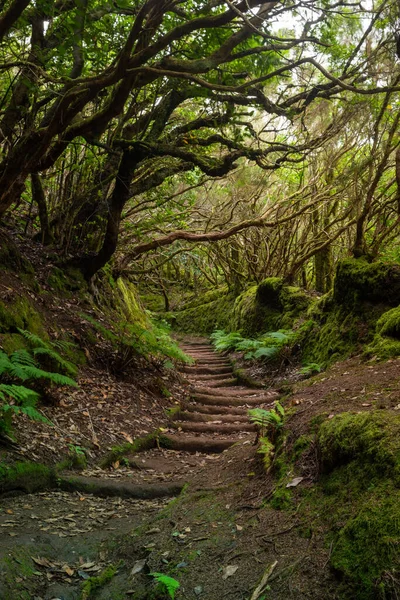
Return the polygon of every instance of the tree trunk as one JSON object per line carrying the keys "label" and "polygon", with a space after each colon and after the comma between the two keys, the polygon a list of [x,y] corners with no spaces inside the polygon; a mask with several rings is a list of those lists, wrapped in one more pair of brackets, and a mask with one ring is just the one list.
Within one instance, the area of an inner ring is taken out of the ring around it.
{"label": "tree trunk", "polygon": [[130,197],[130,185],[132,178],[137,166],[144,157],[142,152],[138,148],[124,151],[121,160],[115,182],[115,186],[110,199],[107,226],[102,246],[97,255],[84,257],[77,261],[73,261],[75,266],[79,268],[87,280],[91,279],[101,268],[105,266],[112,257],[117,247],[122,212],[126,203]]}
{"label": "tree trunk", "polygon": [[49,245],[53,243],[53,236],[50,228],[49,221],[45,196],[40,177],[38,173],[31,173],[32,193],[32,197],[33,201],[37,204],[39,213],[39,217],[41,229],[41,243],[44,245]]}

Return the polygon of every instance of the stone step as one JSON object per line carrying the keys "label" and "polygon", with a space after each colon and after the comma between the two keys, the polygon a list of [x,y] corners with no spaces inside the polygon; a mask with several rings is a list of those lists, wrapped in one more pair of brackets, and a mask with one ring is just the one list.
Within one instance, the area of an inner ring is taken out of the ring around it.
{"label": "stone step", "polygon": [[219,375],[223,374],[232,373],[232,368],[228,365],[224,366],[189,366],[181,367],[180,370],[182,372],[189,375]]}
{"label": "stone step", "polygon": [[244,431],[250,432],[251,431],[256,431],[256,425],[249,423],[224,423],[220,424],[199,422],[181,421],[174,423],[174,427],[181,429],[183,431],[188,431],[200,433],[222,433],[226,434]]}
{"label": "stone step", "polygon": [[213,380],[215,381],[210,380],[206,380],[207,382],[207,387],[214,388],[224,387],[229,386],[233,386],[237,385],[237,379],[235,378],[225,378],[227,379]]}
{"label": "stone step", "polygon": [[233,397],[256,397],[254,396],[269,398],[272,400],[276,398],[278,395],[275,391],[271,390],[265,390],[265,391],[246,388],[238,386],[225,388],[221,387],[217,388],[204,386],[195,385],[190,388],[191,395],[196,394],[202,394],[222,396]]}
{"label": "stone step", "polygon": [[246,413],[242,414],[214,413],[210,413],[206,414],[199,412],[183,411],[177,415],[177,421],[204,422],[214,422],[216,421],[224,423],[234,423],[238,422],[245,423],[250,423]]}
{"label": "stone step", "polygon": [[236,398],[234,397],[230,398],[226,396],[209,396],[205,394],[196,394],[195,396],[191,396],[196,400],[197,403],[207,404],[205,405],[223,406],[227,407],[232,406],[259,406],[264,404],[268,401],[264,400],[260,400],[260,398],[254,398],[242,397]]}
{"label": "stone step", "polygon": [[216,410],[218,410],[218,414],[231,415],[246,416],[247,419],[247,408],[243,408],[226,405],[228,406],[218,405],[217,409],[213,405],[205,405],[201,404],[197,403],[190,404],[190,403],[185,406],[185,411],[190,412],[206,414],[214,414]]}
{"label": "stone step", "polygon": [[240,440],[240,438],[231,438],[227,439],[191,436],[167,434],[164,433],[160,441],[160,445],[165,448],[193,453],[199,452],[209,454],[217,454],[222,452]]}

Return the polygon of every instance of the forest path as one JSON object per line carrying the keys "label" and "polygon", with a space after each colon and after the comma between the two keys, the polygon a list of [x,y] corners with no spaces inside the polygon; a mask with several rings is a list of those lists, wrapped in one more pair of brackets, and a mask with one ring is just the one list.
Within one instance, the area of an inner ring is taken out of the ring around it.
{"label": "forest path", "polygon": [[[186,342],[181,346],[195,361],[193,365],[180,367],[188,390],[187,398],[171,411],[169,427],[163,431],[153,448],[126,456],[112,465],[113,469],[92,468],[80,474],[68,473],[59,478],[60,490],[0,499],[0,530],[2,537],[0,548],[0,565],[6,565],[0,585],[0,598],[8,600],[12,598],[50,600],[56,598],[75,600],[82,598],[82,587],[87,579],[97,575],[112,563],[116,539],[132,532],[146,522],[155,523],[171,497],[177,497],[184,485],[202,473],[205,482],[210,471],[209,486],[212,490],[217,480],[215,475],[222,452],[238,442],[253,444],[256,429],[248,422],[247,411],[250,407],[270,405],[275,396],[275,392],[249,388],[238,384],[233,374],[232,367],[227,358],[216,353],[209,343]],[[127,571],[122,568],[121,575],[125,583],[118,578],[115,582],[127,589],[132,585],[129,574],[132,564]],[[141,534],[150,549],[153,535],[159,528],[149,528]],[[96,598],[104,598],[100,590]]]}

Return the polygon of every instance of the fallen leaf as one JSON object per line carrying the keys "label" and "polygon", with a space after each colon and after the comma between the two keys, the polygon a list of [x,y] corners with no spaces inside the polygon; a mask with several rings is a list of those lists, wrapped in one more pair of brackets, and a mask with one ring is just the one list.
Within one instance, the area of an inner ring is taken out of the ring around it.
{"label": "fallen leaf", "polygon": [[297,477],[293,479],[288,483],[287,482],[286,488],[297,487],[301,481],[303,481],[304,478],[302,477]]}
{"label": "fallen leaf", "polygon": [[74,569],[73,569],[66,564],[62,567],[62,570],[70,576],[72,576],[74,573]]}
{"label": "fallen leaf", "polygon": [[147,561],[147,559],[143,559],[136,561],[130,573],[131,576],[134,576],[136,574],[141,572],[145,566]]}
{"label": "fallen leaf", "polygon": [[229,577],[235,574],[238,569],[238,566],[234,565],[229,565],[223,568],[223,570],[222,579],[225,580]]}
{"label": "fallen leaf", "polygon": [[31,557],[35,564],[45,567],[49,567],[50,565],[49,561],[47,559],[39,557],[35,558],[36,557]]}

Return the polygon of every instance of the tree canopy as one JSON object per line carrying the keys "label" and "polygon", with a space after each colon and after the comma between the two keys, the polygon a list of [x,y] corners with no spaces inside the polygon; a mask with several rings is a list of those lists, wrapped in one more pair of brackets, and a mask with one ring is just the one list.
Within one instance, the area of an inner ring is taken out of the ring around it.
{"label": "tree canopy", "polygon": [[[1,60],[0,169],[0,218],[7,223],[23,220],[26,232],[55,247],[89,279],[118,253],[115,269],[135,269],[138,274],[157,269],[187,252],[187,257],[208,279],[229,271],[236,283],[278,272],[291,279],[299,276],[308,260],[322,258],[317,287],[326,288],[328,253],[336,242],[358,254],[377,254],[398,232],[400,169],[398,138],[400,75],[397,56],[397,3],[391,0],[363,4],[349,0],[292,2],[249,0],[156,0],[107,2],[100,0],[12,0],[4,3],[0,19]],[[192,252],[203,241],[216,242],[211,246]],[[217,265],[217,275],[205,265]]]}

